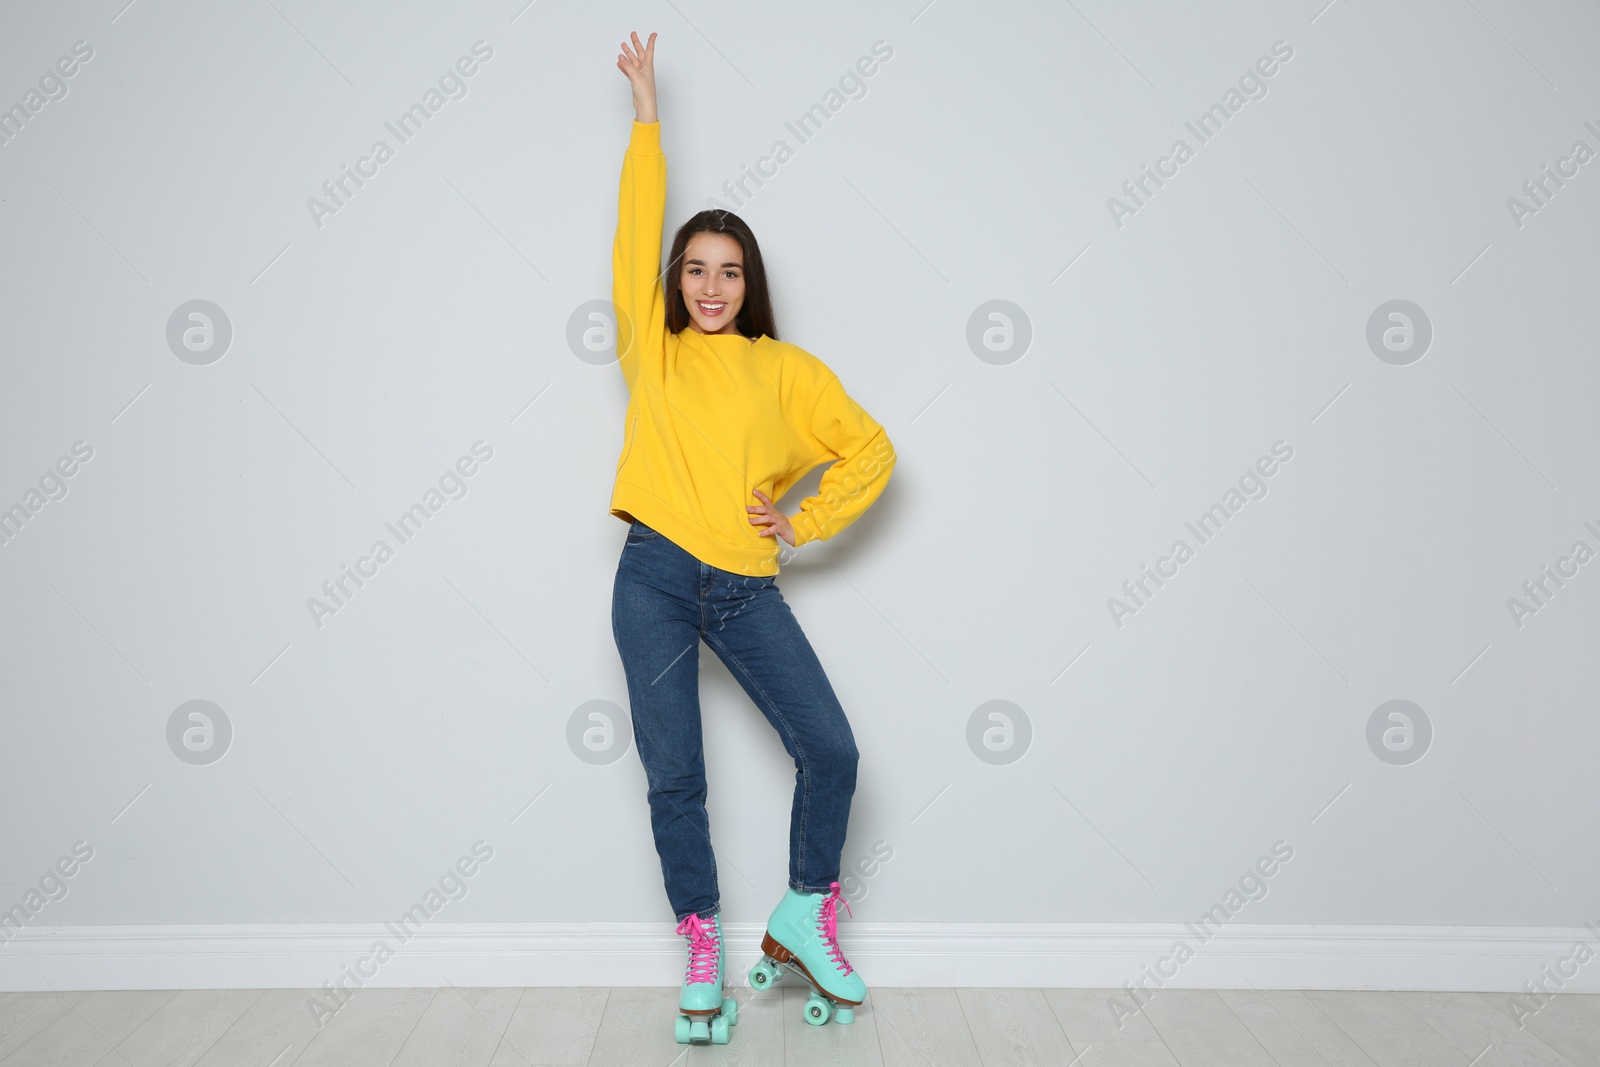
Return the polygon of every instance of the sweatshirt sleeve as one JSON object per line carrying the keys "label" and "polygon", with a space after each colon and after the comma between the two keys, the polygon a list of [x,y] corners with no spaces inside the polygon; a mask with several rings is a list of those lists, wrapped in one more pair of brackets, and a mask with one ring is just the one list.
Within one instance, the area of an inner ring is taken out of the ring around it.
{"label": "sweatshirt sleeve", "polygon": [[616,349],[626,385],[632,393],[645,354],[663,347],[665,327],[664,295],[660,262],[666,193],[666,163],[660,147],[660,122],[645,124],[634,119],[621,173],[617,225],[613,253],[613,301],[618,315]]}
{"label": "sweatshirt sleeve", "polygon": [[809,420],[797,428],[800,437],[816,458],[805,466],[807,470],[826,460],[836,461],[821,477],[816,495],[803,499],[792,521],[797,546],[829,538],[856,520],[882,493],[896,463],[896,453],[883,427],[847,394],[837,377],[829,373],[822,384]]}

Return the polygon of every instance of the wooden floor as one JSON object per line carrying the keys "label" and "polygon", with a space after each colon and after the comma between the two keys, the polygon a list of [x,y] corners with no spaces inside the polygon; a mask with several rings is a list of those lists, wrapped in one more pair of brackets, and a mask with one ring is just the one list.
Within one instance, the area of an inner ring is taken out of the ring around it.
{"label": "wooden floor", "polygon": [[1044,1065],[1151,1067],[1511,1067],[1600,1065],[1600,996],[1560,993],[1518,1029],[1503,994],[1291,991],[1161,991],[1118,1033],[1106,1002],[1119,991],[1067,989],[873,989],[851,1025],[808,1026],[801,1017],[804,989],[729,990],[742,1004],[730,1045],[681,1047],[672,1038],[676,988],[445,988],[360,990],[321,1028],[305,1006],[311,990],[123,991],[0,994],[0,1067],[488,1067],[492,1065],[618,1065],[727,1064]]}

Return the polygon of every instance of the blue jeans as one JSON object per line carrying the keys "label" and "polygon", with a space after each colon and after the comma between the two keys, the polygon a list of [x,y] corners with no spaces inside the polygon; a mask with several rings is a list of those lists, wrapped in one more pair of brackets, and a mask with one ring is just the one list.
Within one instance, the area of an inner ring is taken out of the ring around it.
{"label": "blue jeans", "polygon": [[706,918],[719,912],[720,898],[705,802],[707,792],[698,687],[699,641],[705,640],[775,729],[797,768],[790,823],[789,887],[797,891],[827,893],[839,874],[859,755],[848,720],[815,653],[772,577],[742,575],[705,564],[657,531],[635,519],[627,534],[614,584],[611,624],[626,674],[635,743],[647,777],[651,822],[668,898],[678,921],[694,913]]}

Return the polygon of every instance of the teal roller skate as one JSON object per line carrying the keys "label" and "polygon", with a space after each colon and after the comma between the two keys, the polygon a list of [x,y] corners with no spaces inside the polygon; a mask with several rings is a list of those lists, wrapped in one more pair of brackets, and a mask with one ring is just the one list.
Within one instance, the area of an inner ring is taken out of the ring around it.
{"label": "teal roller skate", "polygon": [[789,891],[771,915],[762,944],[763,958],[749,971],[749,984],[755,990],[769,989],[788,969],[793,969],[812,986],[814,990],[804,1006],[803,1017],[811,1025],[824,1025],[831,1015],[838,1024],[854,1022],[854,1008],[863,1002],[868,987],[843,955],[836,938],[836,910],[839,902],[850,908],[840,894],[839,882],[832,882],[830,895]]}
{"label": "teal roller skate", "polygon": [[680,1014],[675,1023],[675,1038],[678,1043],[699,1043],[728,1044],[731,1028],[736,1022],[738,1005],[736,999],[723,997],[723,948],[718,916],[704,919],[692,913],[678,924],[675,932],[689,938],[688,955],[684,980],[680,992]]}

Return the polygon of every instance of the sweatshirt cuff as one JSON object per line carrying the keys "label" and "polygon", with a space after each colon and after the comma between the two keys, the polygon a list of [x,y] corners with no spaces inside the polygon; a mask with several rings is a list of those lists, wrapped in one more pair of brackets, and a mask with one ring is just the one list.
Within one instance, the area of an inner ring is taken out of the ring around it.
{"label": "sweatshirt cuff", "polygon": [[812,521],[809,515],[803,510],[792,517],[791,524],[795,537],[794,548],[798,548],[819,538],[815,535]]}
{"label": "sweatshirt cuff", "polygon": [[660,143],[660,122],[646,124],[633,120],[628,151],[641,154],[659,154],[661,150]]}

